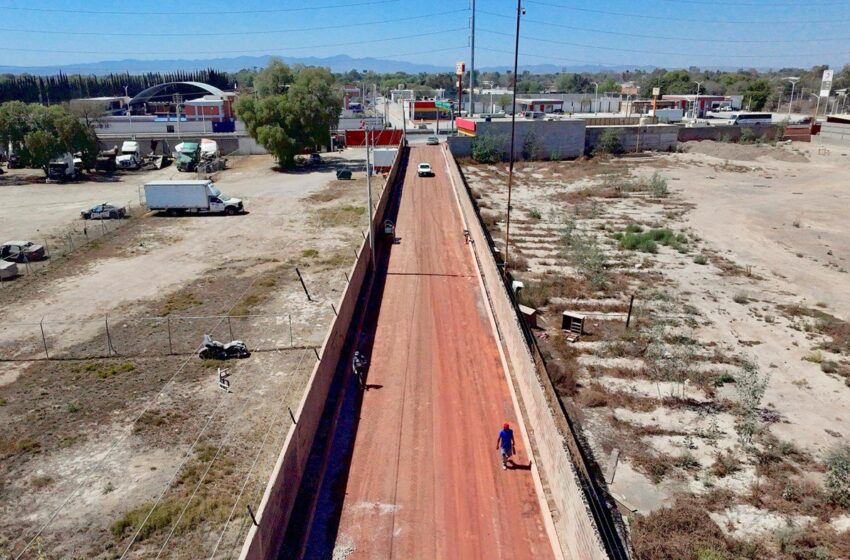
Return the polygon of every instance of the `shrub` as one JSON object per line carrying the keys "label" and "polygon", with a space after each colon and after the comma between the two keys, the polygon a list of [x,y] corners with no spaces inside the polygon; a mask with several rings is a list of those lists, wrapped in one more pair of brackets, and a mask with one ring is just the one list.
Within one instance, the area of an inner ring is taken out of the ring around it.
{"label": "shrub", "polygon": [[721,530],[709,516],[706,508],[701,504],[694,501],[679,499],[672,507],[658,509],[647,515],[636,514],[633,525],[633,543],[635,560],[680,560],[689,559],[710,560],[731,558],[727,541]]}
{"label": "shrub", "polygon": [[529,307],[536,309],[540,309],[548,304],[551,292],[550,286],[546,284],[538,282],[528,283],[519,292],[518,298],[520,303]]}
{"label": "shrub", "polygon": [[739,143],[744,144],[751,144],[756,142],[756,136],[753,131],[749,128],[743,128],[739,139]]}
{"label": "shrub", "polygon": [[821,370],[825,373],[836,373],[838,370],[838,364],[833,361],[828,360],[821,362],[820,367],[821,365]]}
{"label": "shrub", "polygon": [[825,460],[827,469],[825,477],[825,487],[829,501],[834,504],[844,507],[850,507],[850,446],[843,444],[827,452]]}
{"label": "shrub", "polygon": [[824,361],[824,356],[822,352],[817,350],[807,354],[803,359],[810,362],[818,364],[822,364]]}
{"label": "shrub", "polygon": [[471,155],[474,160],[479,163],[495,163],[501,160],[501,155],[498,149],[495,138],[491,135],[482,135],[474,138],[471,150]]}
{"label": "shrub", "polygon": [[736,387],[742,411],[741,416],[736,424],[740,442],[745,449],[752,449],[753,437],[761,426],[760,406],[766,390],[769,379],[769,375],[760,373],[755,361],[743,360],[740,371],[736,378]]}
{"label": "shrub", "polygon": [[740,462],[736,456],[728,451],[726,452],[717,454],[714,462],[711,467],[711,473],[719,478],[723,478],[740,470]]}
{"label": "shrub", "polygon": [[543,219],[542,218],[542,214],[539,209],[535,208],[532,208],[529,213],[531,217],[537,220]]}
{"label": "shrub", "polygon": [[577,387],[575,370],[560,363],[555,362],[548,365],[548,370],[551,381],[558,394],[562,396],[575,396]]}
{"label": "shrub", "polygon": [[620,131],[615,128],[607,128],[600,136],[598,141],[593,150],[593,155],[608,154],[622,154],[624,151],[620,136]]}
{"label": "shrub", "polygon": [[703,255],[696,255],[693,260],[694,263],[700,265],[705,265],[709,262],[708,261],[707,257]]}
{"label": "shrub", "polygon": [[727,373],[722,373],[716,377],[712,380],[712,384],[716,387],[720,387],[727,383],[731,383],[735,382],[735,378],[731,374]]}
{"label": "shrub", "polygon": [[647,186],[650,192],[656,197],[666,197],[669,193],[667,179],[657,172],[656,171],[647,182]]}
{"label": "shrub", "polygon": [[638,224],[629,224],[626,228],[626,233],[639,233],[643,232],[643,227]]}
{"label": "shrub", "polygon": [[733,297],[733,301],[736,303],[741,304],[745,304],[749,303],[749,298],[746,294],[742,292],[737,292]]}

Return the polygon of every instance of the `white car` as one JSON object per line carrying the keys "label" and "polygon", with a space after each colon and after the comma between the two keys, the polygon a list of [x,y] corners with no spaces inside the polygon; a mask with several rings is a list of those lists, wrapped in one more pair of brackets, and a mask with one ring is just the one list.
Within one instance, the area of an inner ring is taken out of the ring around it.
{"label": "white car", "polygon": [[419,177],[428,176],[434,175],[430,164],[426,163],[420,163],[417,168],[417,172]]}
{"label": "white car", "polygon": [[436,136],[428,136],[426,140],[426,144],[429,145],[439,145],[439,138]]}

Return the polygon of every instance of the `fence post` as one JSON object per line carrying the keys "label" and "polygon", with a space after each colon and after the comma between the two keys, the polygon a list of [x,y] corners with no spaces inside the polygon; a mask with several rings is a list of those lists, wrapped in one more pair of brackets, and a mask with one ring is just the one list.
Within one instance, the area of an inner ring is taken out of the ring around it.
{"label": "fence post", "polygon": [[113,353],[117,356],[117,351],[115,351],[111,338],[111,335],[109,327],[108,318],[108,313],[105,317],[105,322],[107,342],[107,353],[110,357]]}
{"label": "fence post", "polygon": [[630,299],[630,301],[626,323],[625,328],[628,329],[630,324],[630,320],[632,315],[633,304],[635,295],[633,294]]}
{"label": "fence post", "polygon": [[336,317],[338,314],[333,303],[330,304],[330,305]]}
{"label": "fence post", "polygon": [[231,317],[230,315],[227,316],[227,320],[230,336],[231,341],[235,339],[232,328]]}
{"label": "fence post", "polygon": [[290,340],[290,348],[294,347],[293,336],[292,323],[291,314],[289,314],[288,317],[289,322]]}
{"label": "fence post", "polygon": [[343,272],[346,282],[346,284],[350,283],[350,280],[346,272],[344,270]]}
{"label": "fence post", "polygon": [[303,280],[302,276],[299,269],[296,266],[295,270],[303,288],[307,297],[308,301],[312,302],[312,300],[308,291],[306,285]]}
{"label": "fence post", "polygon": [[46,341],[46,337],[44,331],[43,325],[43,321],[44,317],[43,316],[40,322],[40,327],[43,343],[44,349],[46,356],[47,359],[50,359],[47,345]]}
{"label": "fence post", "polygon": [[167,316],[167,328],[169,347],[169,354],[172,355],[174,354],[173,350],[172,337],[171,327],[170,316]]}

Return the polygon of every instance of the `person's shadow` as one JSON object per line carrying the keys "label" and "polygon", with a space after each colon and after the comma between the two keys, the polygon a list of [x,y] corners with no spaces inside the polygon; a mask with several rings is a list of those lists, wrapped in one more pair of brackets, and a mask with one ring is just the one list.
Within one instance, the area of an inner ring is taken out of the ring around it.
{"label": "person's shadow", "polygon": [[532,463],[531,461],[526,465],[517,463],[510,458],[507,462],[507,470],[517,470],[530,471],[532,467]]}

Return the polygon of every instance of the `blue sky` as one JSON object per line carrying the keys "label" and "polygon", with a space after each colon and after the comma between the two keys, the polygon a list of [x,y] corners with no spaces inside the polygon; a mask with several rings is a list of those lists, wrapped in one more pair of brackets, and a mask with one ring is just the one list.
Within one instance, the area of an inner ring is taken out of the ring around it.
{"label": "blue sky", "polygon": [[[179,2],[117,2],[113,0],[33,0],[28,2],[0,0],[0,65],[40,65],[122,59],[192,58],[196,59],[267,54],[299,56],[369,56],[453,67],[455,59],[468,59],[469,0],[292,0],[273,2],[254,0],[183,0]],[[524,0],[520,63],[571,66],[581,64],[619,65],[772,67],[807,66],[824,63],[839,67],[850,60],[850,3],[846,0],[743,0],[739,3],[732,0]],[[515,0],[477,0],[476,66],[510,65],[513,43]]]}

